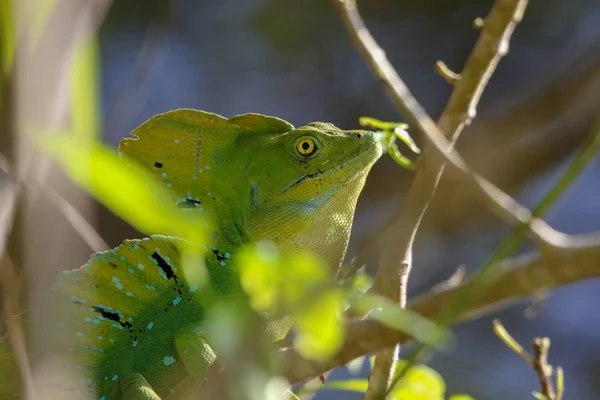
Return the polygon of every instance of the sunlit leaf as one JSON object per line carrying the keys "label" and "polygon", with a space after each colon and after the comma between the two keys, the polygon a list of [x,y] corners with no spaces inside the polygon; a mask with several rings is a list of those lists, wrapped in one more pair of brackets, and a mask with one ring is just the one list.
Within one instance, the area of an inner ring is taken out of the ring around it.
{"label": "sunlit leaf", "polygon": [[352,283],[352,290],[357,293],[366,294],[368,290],[372,287],[373,279],[363,270],[359,270],[354,276]]}
{"label": "sunlit leaf", "polygon": [[100,130],[99,87],[98,60],[98,45],[97,40],[89,40],[78,45],[74,52],[72,65],[70,86],[72,131],[82,143],[86,144],[99,138]]}
{"label": "sunlit leaf", "polygon": [[452,338],[450,332],[446,329],[410,310],[401,308],[395,303],[381,296],[370,294],[366,294],[357,301],[353,306],[356,311],[363,314],[368,314],[368,318],[376,320],[388,327],[407,333],[421,342],[439,348],[446,348],[452,344]]}
{"label": "sunlit leaf", "polygon": [[295,338],[295,347],[300,354],[309,359],[318,361],[328,359],[336,353],[340,348],[343,342],[345,330],[345,321],[343,312],[345,308],[345,298],[340,290],[331,289],[323,293],[319,296],[297,316],[296,325],[297,334]]}
{"label": "sunlit leaf", "polygon": [[384,151],[388,153],[393,160],[403,167],[409,169],[414,169],[414,166],[411,160],[404,156],[397,147],[395,140],[398,139],[404,143],[410,150],[418,154],[420,150],[412,138],[406,130],[409,126],[404,123],[387,122],[381,121],[371,117],[359,117],[359,123],[363,126],[371,126],[377,130],[375,133],[378,140],[382,145]]}
{"label": "sunlit leaf", "polygon": [[238,253],[238,264],[240,271],[240,279],[243,287],[249,296],[253,305],[256,309],[275,314],[286,315],[294,312],[310,298],[309,292],[310,288],[318,287],[325,287],[329,284],[333,285],[333,278],[325,264],[315,256],[308,252],[302,252],[292,255],[280,254],[274,245],[267,242],[263,242],[252,246],[247,246]]}
{"label": "sunlit leaf", "polygon": [[411,160],[404,156],[397,147],[395,143],[391,143],[387,148],[388,155],[397,163],[403,167],[409,169],[415,169],[415,168]]}
{"label": "sunlit leaf", "polygon": [[394,135],[398,138],[405,144],[409,147],[410,150],[418,154],[421,152],[421,151],[407,131],[404,129],[408,127],[409,126],[405,125],[401,127],[397,127],[393,129]]}
{"label": "sunlit leaf", "polygon": [[362,126],[370,126],[380,130],[394,136],[399,139],[408,146],[410,150],[418,154],[420,150],[412,138],[406,130],[408,128],[408,124],[404,123],[388,122],[381,121],[377,119],[370,117],[359,117],[359,124]]}
{"label": "sunlit leaf", "polygon": [[408,124],[404,123],[389,122],[385,122],[372,117],[363,117],[365,116],[359,118],[359,124],[362,126],[371,126],[378,129],[385,130],[393,131],[397,128],[404,129],[408,128]]}
{"label": "sunlit leaf", "polygon": [[321,390],[326,389],[332,389],[364,393],[368,387],[368,383],[367,379],[351,379],[347,380],[339,380],[331,381],[326,383],[320,387]]}
{"label": "sunlit leaf", "polygon": [[149,234],[158,233],[182,237],[193,242],[205,242],[208,222],[196,214],[186,213],[178,208],[170,199],[164,188],[160,185],[143,169],[132,162],[129,167],[118,157],[115,151],[98,144],[82,145],[79,141],[68,135],[43,134],[36,137],[41,149],[56,159],[68,176],[119,216],[141,231]]}
{"label": "sunlit leaf", "polygon": [[335,285],[333,275],[324,262],[309,252],[301,252],[292,255],[279,253],[273,244],[259,243],[244,248],[237,254],[237,262],[242,286],[248,295],[254,309],[268,313],[272,317],[287,315],[294,318],[296,331],[295,346],[300,354],[309,359],[322,360],[328,358],[339,349],[343,340],[345,324],[343,312],[346,306],[345,291]]}
{"label": "sunlit leaf", "polygon": [[249,296],[252,306],[255,310],[268,312],[273,315],[277,313],[277,298],[279,290],[279,278],[277,269],[279,266],[279,254],[274,246],[267,243],[260,243],[255,246],[249,246],[242,249],[237,255],[238,261],[241,285]]}
{"label": "sunlit leaf", "polygon": [[[416,365],[411,367],[404,377],[400,380],[390,394],[390,400],[416,399],[439,400],[443,399],[446,388],[442,377],[434,370],[424,365]],[[406,367],[407,362],[403,360],[398,360],[395,371],[397,375],[402,369]]]}
{"label": "sunlit leaf", "polygon": [[[0,38],[1,42],[0,47],[2,51],[0,55],[2,62],[1,71],[4,75],[8,75],[11,71],[14,60],[15,52],[15,32],[14,17],[12,5],[12,0],[0,0]],[[2,83],[0,82],[0,88]]]}

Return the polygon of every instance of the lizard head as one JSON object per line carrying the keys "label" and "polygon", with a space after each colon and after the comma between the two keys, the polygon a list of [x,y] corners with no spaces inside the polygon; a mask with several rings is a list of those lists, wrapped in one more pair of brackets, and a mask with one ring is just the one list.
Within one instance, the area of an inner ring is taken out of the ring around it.
{"label": "lizard head", "polygon": [[251,152],[254,156],[249,158],[245,169],[250,180],[250,206],[247,230],[253,239],[271,239],[283,250],[309,249],[319,254],[336,267],[341,263],[347,245],[357,200],[369,170],[382,153],[381,146],[373,133],[361,130],[343,131],[328,123],[315,122],[302,127],[271,136]]}
{"label": "lizard head", "polygon": [[119,147],[119,153],[149,169],[172,193],[176,204],[190,212],[208,213],[216,218],[219,228],[216,239],[222,248],[235,247],[247,240],[272,239],[282,250],[310,249],[324,257],[333,267],[339,265],[346,249],[358,196],[362,189],[368,172],[383,151],[373,133],[365,131],[343,131],[330,124],[317,122],[298,128],[281,119],[257,114],[243,114],[228,119],[218,115],[197,110],[181,109],[154,116],[132,132],[135,137],[122,140]]}
{"label": "lizard head", "polygon": [[271,206],[289,202],[304,203],[307,213],[316,203],[324,202],[336,192],[348,187],[357,187],[360,191],[364,182],[364,178],[374,163],[381,155],[381,146],[372,132],[360,130],[350,131],[343,131],[328,123],[315,122],[282,134],[272,135],[252,153],[256,156],[248,158],[247,170],[254,179],[253,198],[255,205]]}

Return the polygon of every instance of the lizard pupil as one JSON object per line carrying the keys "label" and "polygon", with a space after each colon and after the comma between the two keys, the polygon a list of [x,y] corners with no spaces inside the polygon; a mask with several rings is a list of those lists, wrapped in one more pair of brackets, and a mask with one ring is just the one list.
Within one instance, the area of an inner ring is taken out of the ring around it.
{"label": "lizard pupil", "polygon": [[307,142],[303,142],[302,145],[303,150],[307,151],[310,147],[310,144]]}

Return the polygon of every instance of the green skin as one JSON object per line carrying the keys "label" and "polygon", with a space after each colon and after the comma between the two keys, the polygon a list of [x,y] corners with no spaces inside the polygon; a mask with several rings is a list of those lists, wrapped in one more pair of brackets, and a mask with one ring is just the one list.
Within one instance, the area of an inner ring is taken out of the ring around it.
{"label": "green skin", "polygon": [[[204,310],[215,301],[245,299],[231,256],[242,244],[265,239],[274,241],[281,251],[290,253],[308,249],[319,255],[337,271],[345,254],[357,200],[371,166],[381,155],[381,146],[372,133],[364,131],[342,131],[327,123],[313,123],[297,129],[283,120],[258,114],[246,114],[227,119],[214,114],[193,110],[176,110],[152,118],[133,132],[138,139],[124,139],[118,150],[156,173],[172,191],[176,203],[192,212],[210,213],[219,226],[213,243],[206,253],[206,266],[210,276],[211,293],[198,296],[180,267],[179,250],[180,239],[162,236],[128,241],[108,252],[94,254],[88,264],[77,270],[61,274],[53,291],[51,326],[47,327],[54,359],[53,375],[49,384],[65,398],[78,398],[77,393],[93,393],[99,399],[148,399],[173,398],[202,383],[216,358],[203,322]],[[265,322],[265,334],[273,341],[282,339],[291,327],[289,319]],[[0,377],[15,369],[5,341],[0,341]],[[0,399],[19,399],[17,378],[0,383]],[[55,370],[64,368],[63,375]]]}

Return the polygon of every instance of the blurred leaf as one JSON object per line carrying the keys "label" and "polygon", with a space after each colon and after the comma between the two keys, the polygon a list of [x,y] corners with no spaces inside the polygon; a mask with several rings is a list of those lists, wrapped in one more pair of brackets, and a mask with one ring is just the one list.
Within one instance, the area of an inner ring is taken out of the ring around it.
{"label": "blurred leaf", "polygon": [[404,332],[412,336],[419,341],[438,348],[446,348],[450,346],[452,342],[452,336],[448,330],[423,317],[417,313],[407,309],[400,308],[398,304],[378,295],[370,294],[366,294],[353,304],[354,309],[358,312],[378,321],[385,326]]}
{"label": "blurred leaf", "polygon": [[295,345],[299,353],[305,357],[312,360],[323,361],[328,359],[336,353],[340,348],[343,342],[345,331],[345,324],[344,311],[346,302],[341,290],[332,289],[323,293],[317,298],[297,316],[295,325],[297,332],[295,339]]}
{"label": "blurred leaf", "polygon": [[333,285],[333,278],[324,263],[315,256],[308,252],[303,252],[293,255],[281,254],[271,242],[261,242],[254,245],[244,247],[237,255],[240,268],[240,278],[242,285],[249,296],[253,307],[258,310],[281,316],[293,313],[311,296],[307,291],[312,287]]}
{"label": "blurred leaf", "polygon": [[12,6],[12,0],[0,0],[0,39],[2,42],[0,45],[2,52],[0,56],[2,60],[2,73],[7,76],[10,74],[15,55],[15,31],[14,16]]}
{"label": "blurred leaf", "polygon": [[339,349],[344,337],[344,318],[343,314],[346,304],[345,291],[336,286],[333,275],[324,262],[309,252],[302,252],[292,255],[280,253],[272,243],[262,242],[255,245],[246,246],[237,255],[237,263],[240,273],[240,279],[242,286],[248,295],[253,308],[266,313],[272,318],[291,315],[295,320],[295,328],[297,332],[295,343],[297,349],[304,357],[316,360],[320,360],[328,358]]}
{"label": "blurred leaf", "polygon": [[[418,365],[411,368],[398,387],[392,390],[386,399],[389,400],[443,400],[446,388],[443,378],[434,370],[424,365]],[[320,390],[331,389],[350,391],[364,393],[368,386],[368,379],[350,379],[342,380],[330,381],[315,389],[303,389],[301,394],[312,393]],[[454,395],[448,400],[473,400],[473,398],[467,395]],[[401,360],[396,363],[396,372],[398,372],[407,365],[407,361]],[[375,357],[370,357],[371,363]]]}
{"label": "blurred leaf", "polygon": [[[407,400],[411,399],[426,400],[443,400],[446,388],[443,378],[434,370],[424,365],[416,365],[411,367],[404,377],[397,383],[396,388],[392,389],[389,399],[394,400]],[[396,375],[407,365],[407,361],[399,360],[396,364]]]}
{"label": "blurred leaf", "polygon": [[328,382],[321,386],[318,390],[329,389],[333,389],[349,391],[358,392],[364,393],[368,386],[368,379],[351,379],[349,380],[337,380]]}
{"label": "blurred leaf", "polygon": [[373,281],[372,277],[363,270],[360,270],[356,272],[352,281],[352,289],[355,293],[366,294],[368,290],[372,287]]}
{"label": "blurred leaf", "polygon": [[208,225],[207,220],[195,214],[186,213],[178,208],[161,185],[146,171],[133,162],[128,166],[119,157],[114,150],[110,150],[99,144],[82,145],[79,141],[68,135],[42,134],[35,138],[42,150],[57,160],[69,177],[119,216],[141,231],[149,234],[156,233],[181,237],[195,243],[205,243]]}
{"label": "blurred leaf", "polygon": [[99,139],[100,131],[99,86],[98,61],[98,44],[96,39],[78,44],[73,56],[70,88],[72,128],[72,130],[83,145]]}

